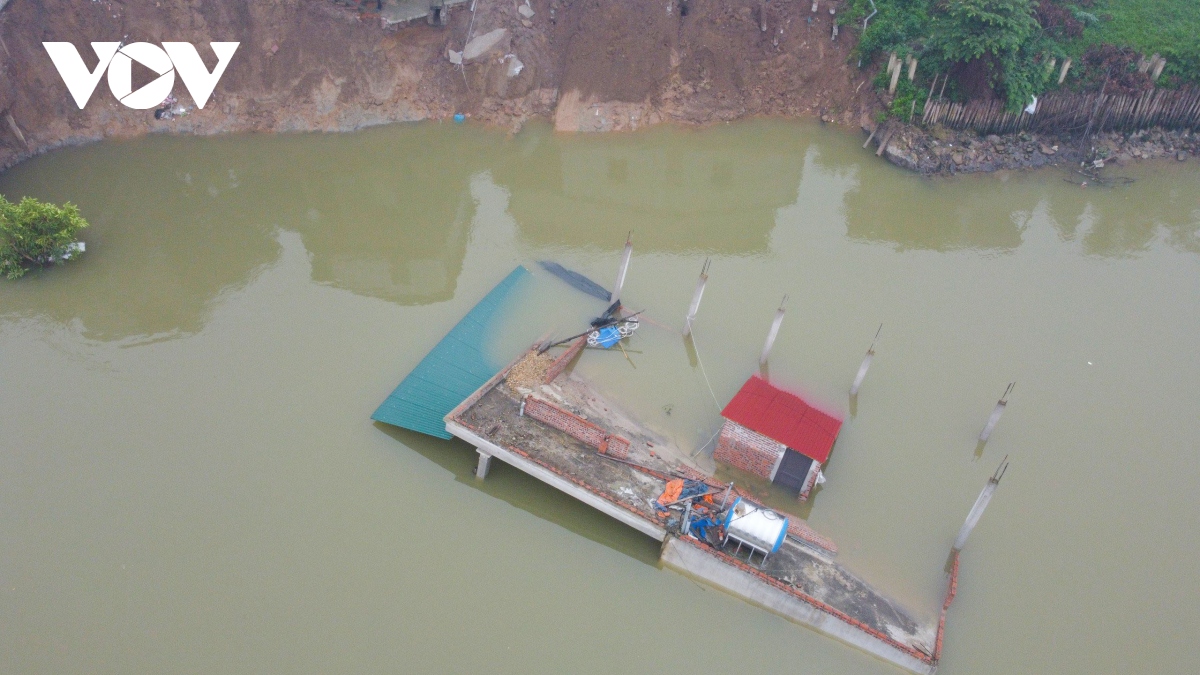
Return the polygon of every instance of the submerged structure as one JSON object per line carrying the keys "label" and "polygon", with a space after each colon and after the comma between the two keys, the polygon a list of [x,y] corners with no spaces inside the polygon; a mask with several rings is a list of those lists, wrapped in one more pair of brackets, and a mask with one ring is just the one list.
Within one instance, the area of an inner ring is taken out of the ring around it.
{"label": "submerged structure", "polygon": [[[953,551],[947,595],[939,617],[917,615],[836,562],[837,546],[798,519],[755,502],[746,490],[718,480],[690,452],[650,429],[570,368],[589,349],[608,349],[628,338],[636,324],[636,316],[626,315],[617,300],[580,335],[556,342],[541,338],[503,364],[491,353],[500,315],[517,303],[516,292],[532,275],[519,266],[469,311],[373,414],[375,420],[444,438],[457,437],[472,445],[478,454],[476,477],[485,478],[493,460],[501,460],[662,543],[660,563],[872,654],[913,673],[930,674],[937,670],[946,615],[957,582],[958,550]],[[822,478],[821,472],[843,422],[755,374],[721,412],[725,419],[713,458],[798,491],[802,500]],[[618,295],[628,261],[626,255],[613,297]]]}
{"label": "submerged structure", "polygon": [[726,420],[719,433],[714,459],[783,486],[798,490],[800,500],[805,502],[815,485],[825,482],[820,468],[827,461],[841,426],[842,420],[817,408],[799,396],[775,387],[758,375],[753,375],[743,386],[721,413]]}

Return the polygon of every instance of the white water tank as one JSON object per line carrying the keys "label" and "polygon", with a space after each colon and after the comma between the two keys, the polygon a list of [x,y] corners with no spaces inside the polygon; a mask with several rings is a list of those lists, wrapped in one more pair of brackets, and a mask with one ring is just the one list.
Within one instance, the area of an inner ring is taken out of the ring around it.
{"label": "white water tank", "polygon": [[739,498],[733,502],[727,513],[724,524],[728,538],[733,538],[760,551],[765,556],[778,551],[786,536],[788,527],[788,519],[777,512]]}

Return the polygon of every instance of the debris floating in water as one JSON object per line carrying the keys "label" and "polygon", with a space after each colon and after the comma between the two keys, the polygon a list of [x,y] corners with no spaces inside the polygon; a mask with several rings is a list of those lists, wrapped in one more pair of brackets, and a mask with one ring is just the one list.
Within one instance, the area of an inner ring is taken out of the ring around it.
{"label": "debris floating in water", "polygon": [[545,270],[558,277],[571,286],[587,294],[607,302],[612,298],[610,292],[595,282],[580,273],[567,269],[555,262],[542,260],[538,263]]}
{"label": "debris floating in water", "polygon": [[618,344],[620,340],[632,334],[640,325],[636,316],[623,321],[605,326],[589,334],[587,340],[588,345],[601,347],[608,349]]}

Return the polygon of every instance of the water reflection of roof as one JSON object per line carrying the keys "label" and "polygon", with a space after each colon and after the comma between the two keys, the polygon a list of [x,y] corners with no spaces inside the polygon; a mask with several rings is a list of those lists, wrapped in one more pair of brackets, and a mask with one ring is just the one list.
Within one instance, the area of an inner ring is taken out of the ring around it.
{"label": "water reflection of roof", "polygon": [[843,420],[841,420],[814,407],[799,396],[775,387],[759,376],[754,374],[742,387],[721,413],[723,417],[783,444],[821,463],[826,462]]}

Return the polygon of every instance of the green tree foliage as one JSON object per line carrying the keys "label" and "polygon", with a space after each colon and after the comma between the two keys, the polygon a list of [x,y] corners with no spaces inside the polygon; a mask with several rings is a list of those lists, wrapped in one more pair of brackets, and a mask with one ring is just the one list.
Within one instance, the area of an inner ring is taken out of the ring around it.
{"label": "green tree foliage", "polygon": [[[860,38],[856,51],[866,60],[876,55],[894,52],[902,58],[920,49],[929,28],[929,12],[931,4],[929,0],[875,0],[874,8],[877,13],[871,18],[866,31]],[[870,0],[851,0],[849,12],[842,14],[843,18],[861,28],[862,22],[873,10]]]}
{"label": "green tree foliage", "polygon": [[932,18],[927,45],[948,62],[965,62],[990,56],[1003,60],[1013,58],[1041,29],[1035,18],[1029,0],[947,0],[938,4]]}
{"label": "green tree foliage", "polygon": [[[1067,46],[1069,51],[1077,55],[1085,50],[1097,48],[1104,44],[1131,48],[1141,55],[1161,54],[1168,61],[1160,85],[1172,80],[1175,85],[1200,82],[1200,3],[1196,0],[1094,0],[1087,9],[1082,35]],[[1076,0],[1082,5],[1084,0]]]}
{"label": "green tree foliage", "polygon": [[60,207],[27,196],[15,205],[0,195],[0,273],[10,279],[21,278],[30,267],[61,262],[72,254],[77,234],[88,224],[73,204],[67,203]]}
{"label": "green tree foliage", "polygon": [[1041,27],[1034,15],[1034,7],[1030,0],[946,0],[937,4],[933,14],[926,45],[928,52],[946,64],[966,63],[980,58],[991,65],[991,87],[1004,93],[1009,109],[1018,110],[1028,104],[1032,96],[1044,90],[1049,74],[1041,62],[1053,49],[1043,37]]}
{"label": "green tree foliage", "polygon": [[[861,29],[863,20],[877,9],[859,40],[856,55],[865,62],[893,53],[902,58],[910,54],[921,60],[919,72],[927,83],[935,75],[957,72],[986,73],[988,87],[1004,97],[1011,111],[1025,106],[1033,96],[1055,86],[1055,72],[1049,68],[1049,58],[1073,57],[1077,66],[1071,71],[1072,85],[1094,90],[1110,78],[1129,79],[1128,67],[1113,73],[1111,53],[1131,54],[1134,62],[1142,55],[1161,54],[1168,60],[1163,78],[1155,84],[1147,81],[1141,86],[1175,86],[1200,81],[1200,0],[848,0],[848,10],[838,17],[843,24]],[[1128,83],[1118,90],[1130,92],[1141,89]],[[953,80],[947,91],[953,95],[957,85]]]}
{"label": "green tree foliage", "polygon": [[[1062,54],[1062,49],[1046,36],[1035,14],[1036,3],[1031,0],[874,0],[877,12],[859,41],[859,55],[865,59],[892,52],[902,57],[910,53],[920,59],[922,72],[939,74],[947,72],[956,65],[978,61],[986,66],[990,87],[1004,96],[1010,109],[1020,109],[1049,85],[1050,72],[1044,67],[1048,58]],[[871,11],[870,0],[852,0],[849,18],[859,23]]]}

